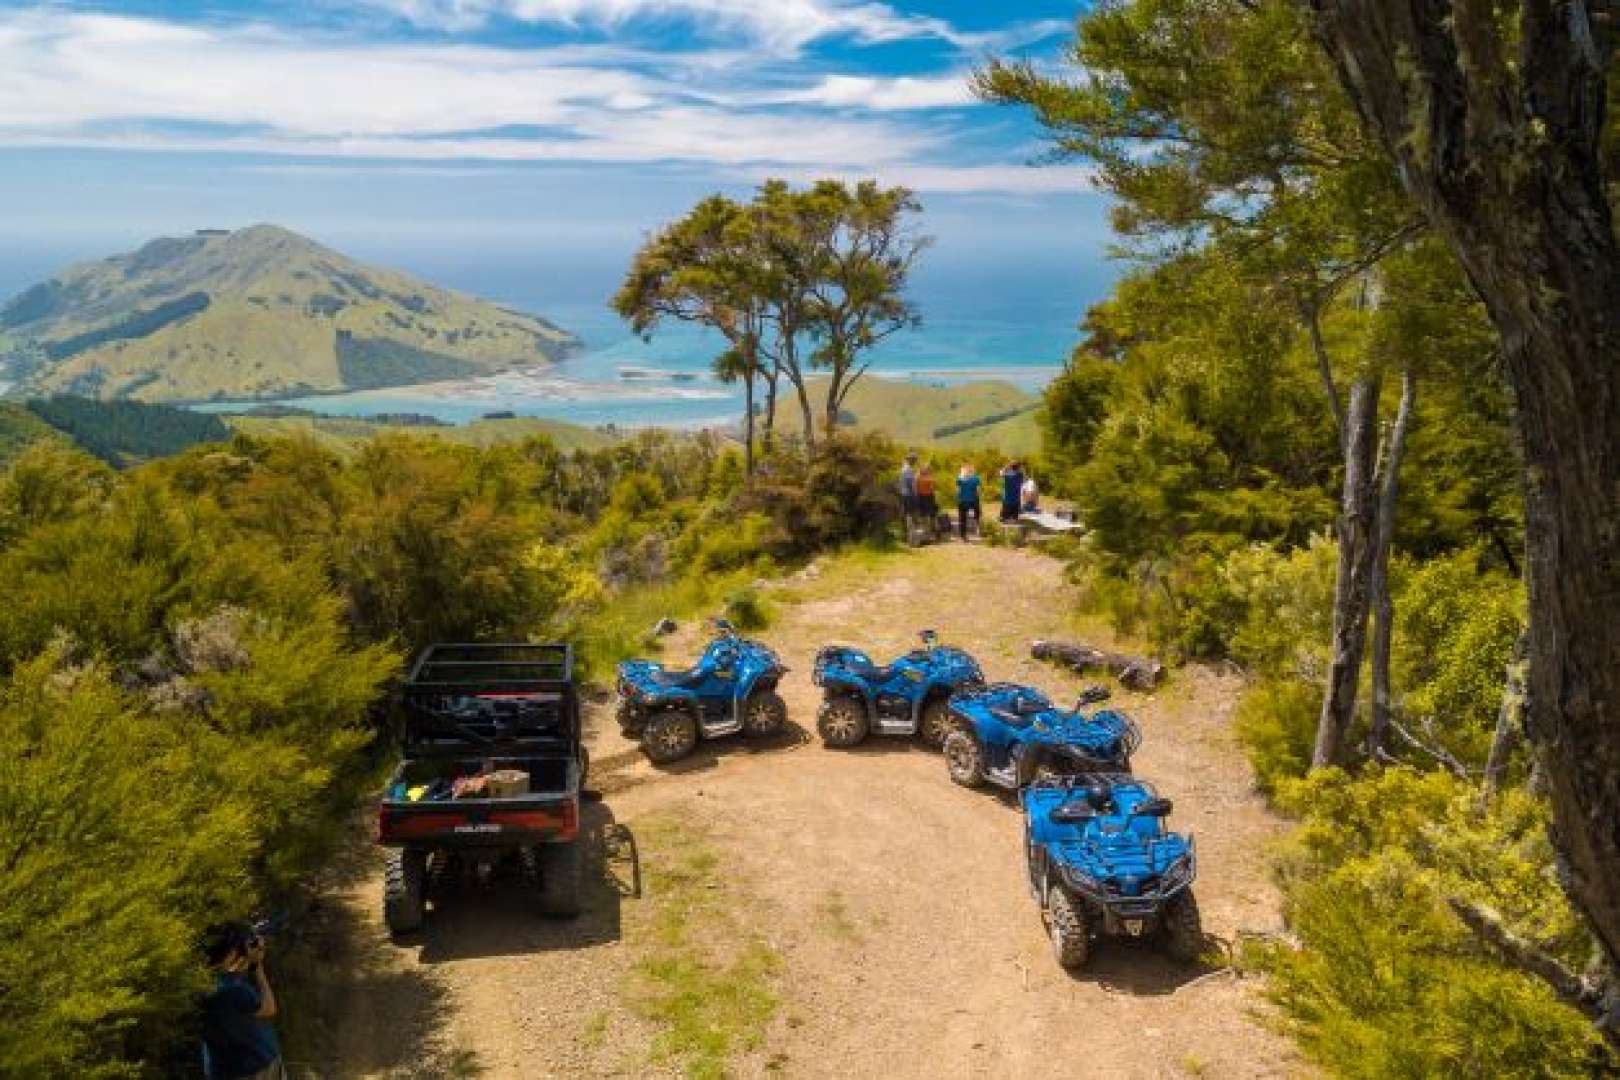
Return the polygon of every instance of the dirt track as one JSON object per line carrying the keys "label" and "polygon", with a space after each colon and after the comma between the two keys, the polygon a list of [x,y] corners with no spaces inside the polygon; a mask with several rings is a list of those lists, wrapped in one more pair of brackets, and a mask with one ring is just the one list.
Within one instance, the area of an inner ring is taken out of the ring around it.
{"label": "dirt track", "polygon": [[[592,785],[604,794],[587,815],[594,835],[637,836],[648,878],[677,853],[668,840],[672,823],[700,834],[717,859],[716,896],[730,934],[756,934],[780,960],[769,980],[778,1004],[754,1045],[736,1048],[726,1069],[734,1076],[1255,1077],[1299,1073],[1284,1043],[1257,1023],[1255,986],[1228,973],[1179,968],[1142,943],[1105,943],[1088,971],[1073,978],[1055,965],[1023,879],[1019,816],[1010,801],[952,786],[940,758],[902,740],[877,740],[853,752],[828,752],[812,734],[818,697],[808,677],[813,649],[832,640],[864,644],[880,656],[903,650],[918,627],[931,626],[977,654],[992,678],[1028,678],[1063,700],[1082,683],[1025,659],[1030,638],[1073,633],[1058,564],[1035,553],[951,545],[874,563],[840,562],[778,590],[779,617],[764,635],[795,669],[783,685],[795,729],[767,746],[730,739],[707,746],[676,770],[656,770],[619,736],[603,704],[591,708]],[[393,947],[380,928],[377,881],[366,879],[345,897],[332,954],[335,988],[323,1019],[338,1059],[310,1070],[324,1077],[481,1075],[498,1078],[679,1075],[679,1063],[654,1060],[659,1026],[636,1009],[629,987],[659,935],[645,909],[658,897],[630,895],[628,862],[621,857],[595,889],[589,913],[573,924],[540,922],[515,888],[449,898],[417,944]],[[1205,930],[1229,942],[1242,930],[1277,930],[1276,898],[1264,875],[1264,847],[1280,827],[1256,797],[1228,726],[1236,682],[1193,668],[1152,698],[1118,697],[1145,729],[1136,769],[1177,801],[1174,823],[1197,834]],[[685,657],[701,643],[692,628],[673,639],[666,655]]]}

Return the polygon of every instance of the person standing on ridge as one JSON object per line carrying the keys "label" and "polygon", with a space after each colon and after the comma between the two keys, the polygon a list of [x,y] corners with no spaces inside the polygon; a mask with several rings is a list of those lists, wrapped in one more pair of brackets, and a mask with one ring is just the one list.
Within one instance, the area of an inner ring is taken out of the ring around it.
{"label": "person standing on ridge", "polygon": [[937,539],[939,511],[936,496],[935,480],[931,467],[923,466],[918,473],[916,483],[917,513],[923,518],[928,535]]}
{"label": "person standing on ridge", "polygon": [[959,535],[963,541],[967,541],[967,521],[970,514],[974,519],[976,529],[982,522],[982,509],[980,497],[980,488],[981,480],[972,464],[968,463],[961,467],[956,481]]}
{"label": "person standing on ridge", "polygon": [[915,452],[907,455],[902,465],[899,476],[899,489],[903,522],[909,527],[910,522],[917,510],[917,464],[918,458]]}
{"label": "person standing on ridge", "polygon": [[1026,476],[1023,485],[1021,503],[1023,512],[1028,513],[1039,512],[1039,491],[1038,486],[1032,474]]}
{"label": "person standing on ridge", "polygon": [[1001,471],[1000,475],[1003,486],[1000,516],[1000,520],[1005,523],[1016,522],[1020,512],[1020,504],[1025,477],[1020,463],[1016,460],[1008,463]]}

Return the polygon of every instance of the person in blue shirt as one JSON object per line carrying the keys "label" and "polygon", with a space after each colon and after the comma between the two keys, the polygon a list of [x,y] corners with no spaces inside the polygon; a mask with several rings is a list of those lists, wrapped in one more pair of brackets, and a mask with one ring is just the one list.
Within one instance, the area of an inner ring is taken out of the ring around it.
{"label": "person in blue shirt", "polygon": [[1020,461],[1011,461],[1000,472],[1003,487],[1000,520],[1005,523],[1017,521],[1020,513],[1022,493],[1025,477]]}
{"label": "person in blue shirt", "polygon": [[980,491],[981,479],[977,474],[973,465],[969,463],[962,466],[956,479],[959,535],[963,541],[967,540],[967,522],[970,515],[974,518],[976,529],[982,521],[982,511]]}
{"label": "person in blue shirt", "polygon": [[265,943],[245,924],[233,923],[216,928],[209,936],[205,954],[215,975],[215,986],[202,1002],[202,1056],[206,1080],[286,1080],[278,1040],[271,1022],[277,1014],[276,1000],[265,971]]}

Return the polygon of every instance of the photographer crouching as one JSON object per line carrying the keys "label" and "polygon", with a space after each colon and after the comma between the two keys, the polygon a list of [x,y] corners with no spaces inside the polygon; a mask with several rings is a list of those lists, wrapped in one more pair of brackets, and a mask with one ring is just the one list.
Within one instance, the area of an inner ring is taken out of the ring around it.
{"label": "photographer crouching", "polygon": [[206,957],[215,975],[215,986],[202,1002],[202,1052],[206,1080],[286,1080],[276,1032],[271,1022],[277,1014],[276,1000],[264,969],[265,943],[259,932],[245,923],[230,923],[212,929],[207,940]]}

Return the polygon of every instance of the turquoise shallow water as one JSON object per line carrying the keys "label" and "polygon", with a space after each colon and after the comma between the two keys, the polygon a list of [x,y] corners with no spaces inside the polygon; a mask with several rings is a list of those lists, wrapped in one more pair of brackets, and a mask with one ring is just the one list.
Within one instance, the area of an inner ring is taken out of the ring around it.
{"label": "turquoise shallow water", "polygon": [[[634,337],[612,316],[583,310],[547,312],[554,320],[581,335],[587,347],[578,355],[543,371],[510,373],[464,382],[291,399],[290,404],[340,416],[403,411],[430,415],[449,422],[466,422],[498,410],[595,426],[692,426],[733,421],[742,410],[741,390],[716,381],[708,371],[721,346],[715,336],[692,327],[675,325],[659,329],[649,342]],[[974,379],[1003,379],[1036,392],[1056,374],[1075,339],[1071,316],[1050,305],[999,315],[948,314],[898,334],[874,350],[872,375],[946,385]],[[691,378],[623,379],[624,368],[683,374]],[[210,411],[239,408],[241,404],[217,403],[198,407]]]}

